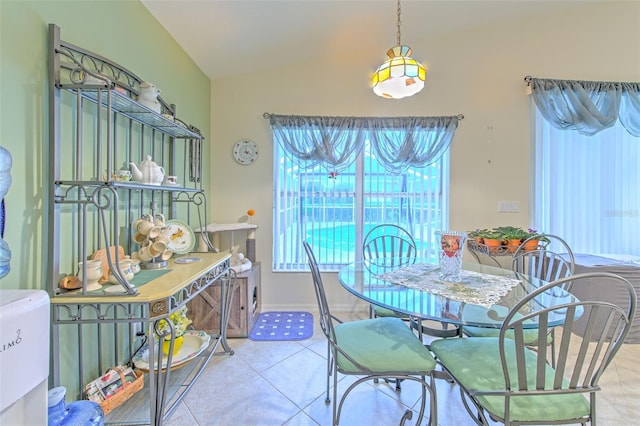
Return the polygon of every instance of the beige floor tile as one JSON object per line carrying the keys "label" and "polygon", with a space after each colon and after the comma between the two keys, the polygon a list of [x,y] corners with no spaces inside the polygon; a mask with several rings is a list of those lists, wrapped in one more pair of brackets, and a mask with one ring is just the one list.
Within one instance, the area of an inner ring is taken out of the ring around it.
{"label": "beige floor tile", "polygon": [[301,411],[291,419],[282,426],[319,426],[319,424],[312,419],[305,413]]}
{"label": "beige floor tile", "polygon": [[287,341],[283,342],[278,341],[274,342],[270,341],[252,341],[248,339],[234,339],[230,341],[235,352],[232,357],[238,357],[242,359],[254,369],[259,372],[263,371],[292,355],[303,350],[305,347],[296,342]]}
{"label": "beige floor tile", "polygon": [[[340,426],[381,425],[398,425],[405,411],[411,409],[385,393],[377,391],[376,388],[367,383],[362,383],[351,391],[344,403],[340,419]],[[332,405],[326,405],[324,395],[317,399],[304,410],[308,415],[321,425],[331,425]],[[351,377],[346,377],[338,382],[338,399],[355,379]]]}
{"label": "beige floor tile", "polygon": [[179,426],[196,425],[197,422],[183,401],[176,408],[172,414],[170,418],[165,424],[167,426]]}
{"label": "beige floor tile", "polygon": [[249,380],[241,383],[236,386],[219,387],[213,384],[207,393],[196,393],[193,388],[185,398],[184,402],[196,420],[198,425],[234,426],[251,425],[257,426],[261,425],[270,426],[283,424],[297,414],[301,410],[291,402],[259,375]]}
{"label": "beige floor tile", "polygon": [[[325,405],[326,341],[317,322],[312,339],[295,342],[255,342],[248,339],[230,339],[229,343],[235,351],[234,355],[216,355],[167,422],[167,426],[252,426],[256,425],[277,426],[331,426],[331,405]],[[603,389],[598,396],[597,416],[600,425],[630,425],[640,418],[640,362],[640,345],[625,345],[603,376],[601,383]],[[397,425],[406,409],[414,409],[414,418],[407,424],[415,424],[420,393],[419,383],[403,382],[401,393],[396,392],[394,384],[378,383],[362,383],[346,398],[340,426],[381,425]],[[474,426],[462,403],[458,387],[443,380],[436,380],[439,426]],[[340,376],[338,388],[340,395],[355,378]],[[337,315],[344,320],[364,319],[368,315],[361,313]],[[426,419],[421,423],[426,426],[430,408],[427,403]]]}
{"label": "beige floor tile", "polygon": [[287,358],[281,362],[269,368],[261,373],[262,377],[300,408],[304,408],[320,395],[326,388],[326,360],[313,352],[305,350],[297,353]]}

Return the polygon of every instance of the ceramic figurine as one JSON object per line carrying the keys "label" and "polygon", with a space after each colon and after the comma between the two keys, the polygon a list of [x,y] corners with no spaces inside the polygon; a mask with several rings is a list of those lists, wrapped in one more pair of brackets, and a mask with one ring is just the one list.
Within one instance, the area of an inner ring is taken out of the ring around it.
{"label": "ceramic figurine", "polygon": [[161,112],[161,105],[157,98],[161,91],[153,84],[144,82],[140,84],[140,93],[137,100],[139,103],[156,112],[160,114]]}

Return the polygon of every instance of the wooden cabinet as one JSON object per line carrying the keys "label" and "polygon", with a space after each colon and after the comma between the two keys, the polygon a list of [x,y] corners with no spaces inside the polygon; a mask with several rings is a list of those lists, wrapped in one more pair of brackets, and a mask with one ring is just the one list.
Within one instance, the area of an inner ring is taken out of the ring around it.
{"label": "wooden cabinet", "polygon": [[[252,269],[237,275],[236,282],[236,292],[233,296],[228,319],[227,337],[247,337],[251,330],[260,312],[261,299],[260,276],[260,262],[253,264]],[[189,303],[189,316],[193,322],[193,326],[197,329],[212,332],[218,332],[220,327],[220,286],[211,286],[202,293],[200,298],[196,298]]]}

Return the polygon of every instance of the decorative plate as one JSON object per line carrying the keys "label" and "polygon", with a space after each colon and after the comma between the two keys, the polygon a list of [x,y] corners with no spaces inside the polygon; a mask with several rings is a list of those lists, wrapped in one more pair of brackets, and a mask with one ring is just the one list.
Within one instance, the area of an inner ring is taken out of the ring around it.
{"label": "decorative plate", "polygon": [[[100,249],[93,253],[91,260],[102,260],[102,269],[103,275],[99,282],[107,281],[110,271],[106,249]],[[115,246],[111,246],[109,250],[110,250],[111,261],[115,264],[115,258],[116,250]],[[122,260],[124,259],[124,249],[122,246],[118,246],[119,259]]]}
{"label": "decorative plate", "polygon": [[176,264],[185,264],[198,262],[202,260],[201,258],[195,257],[185,257],[183,258],[177,258],[175,261]]}
{"label": "decorative plate", "polygon": [[169,243],[167,245],[168,249],[177,254],[186,254],[193,250],[196,240],[193,230],[185,223],[181,221],[173,219],[166,222],[166,225],[170,231]]}
{"label": "decorative plate", "polygon": [[[173,369],[195,358],[207,348],[209,344],[211,336],[206,331],[195,331],[189,330],[183,334],[184,338],[184,342],[177,353],[173,357],[170,369]],[[135,354],[132,360],[135,367],[145,372],[149,372],[149,351],[147,345]],[[167,368],[167,356],[163,354],[162,369]],[[162,351],[156,342],[154,356],[157,356],[158,350]],[[159,367],[155,364],[154,371]]]}

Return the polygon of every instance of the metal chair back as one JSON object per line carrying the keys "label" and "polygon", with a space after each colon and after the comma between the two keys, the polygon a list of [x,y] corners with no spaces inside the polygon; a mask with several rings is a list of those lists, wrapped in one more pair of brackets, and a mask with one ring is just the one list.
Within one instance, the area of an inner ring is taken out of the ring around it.
{"label": "metal chair back", "polygon": [[417,254],[416,244],[414,238],[403,228],[397,225],[389,224],[383,224],[376,226],[369,231],[365,237],[363,244],[363,260],[368,267],[374,267],[378,269],[387,270],[409,265],[416,262]]}
{"label": "metal chair back", "polygon": [[[526,240],[517,248],[512,257],[511,268],[513,271],[525,274],[550,282],[573,275],[575,271],[575,261],[573,253],[568,244],[561,238],[555,235],[549,234],[543,234],[544,240],[533,250],[527,250],[526,243],[531,240],[540,237],[532,237]],[[561,251],[551,251],[548,246],[561,247]],[[571,281],[567,281],[567,291],[571,285]]]}
{"label": "metal chair back", "polygon": [[[629,331],[636,309],[636,293],[631,284],[622,277],[609,273],[589,273],[571,276],[554,281],[526,295],[507,315],[499,334],[499,348],[505,386],[505,423],[508,423],[509,407],[512,398],[518,396],[573,393],[590,393],[591,411],[595,413],[595,392],[599,390],[598,381],[622,345]],[[565,288],[570,281],[573,287],[579,286],[595,278],[608,288],[618,288],[628,294],[629,304],[626,310],[610,303],[596,300],[576,301],[550,305],[521,316],[534,299],[543,294],[554,294],[554,289]],[[562,313],[564,318],[562,326],[557,328],[556,360],[555,367],[551,367],[547,359],[549,347],[545,335],[554,324],[548,323],[551,311],[555,314]],[[524,330],[531,331],[531,322],[537,324],[538,339],[534,345],[524,343]],[[586,322],[586,331],[581,338],[573,332],[578,320]]]}
{"label": "metal chair back", "polygon": [[303,241],[303,245],[307,255],[308,262],[312,275],[315,293],[319,311],[319,322],[322,330],[328,340],[332,344],[336,344],[336,339],[332,319],[339,322],[339,320],[331,315],[326,297],[322,280],[315,255],[311,247],[308,242]]}

